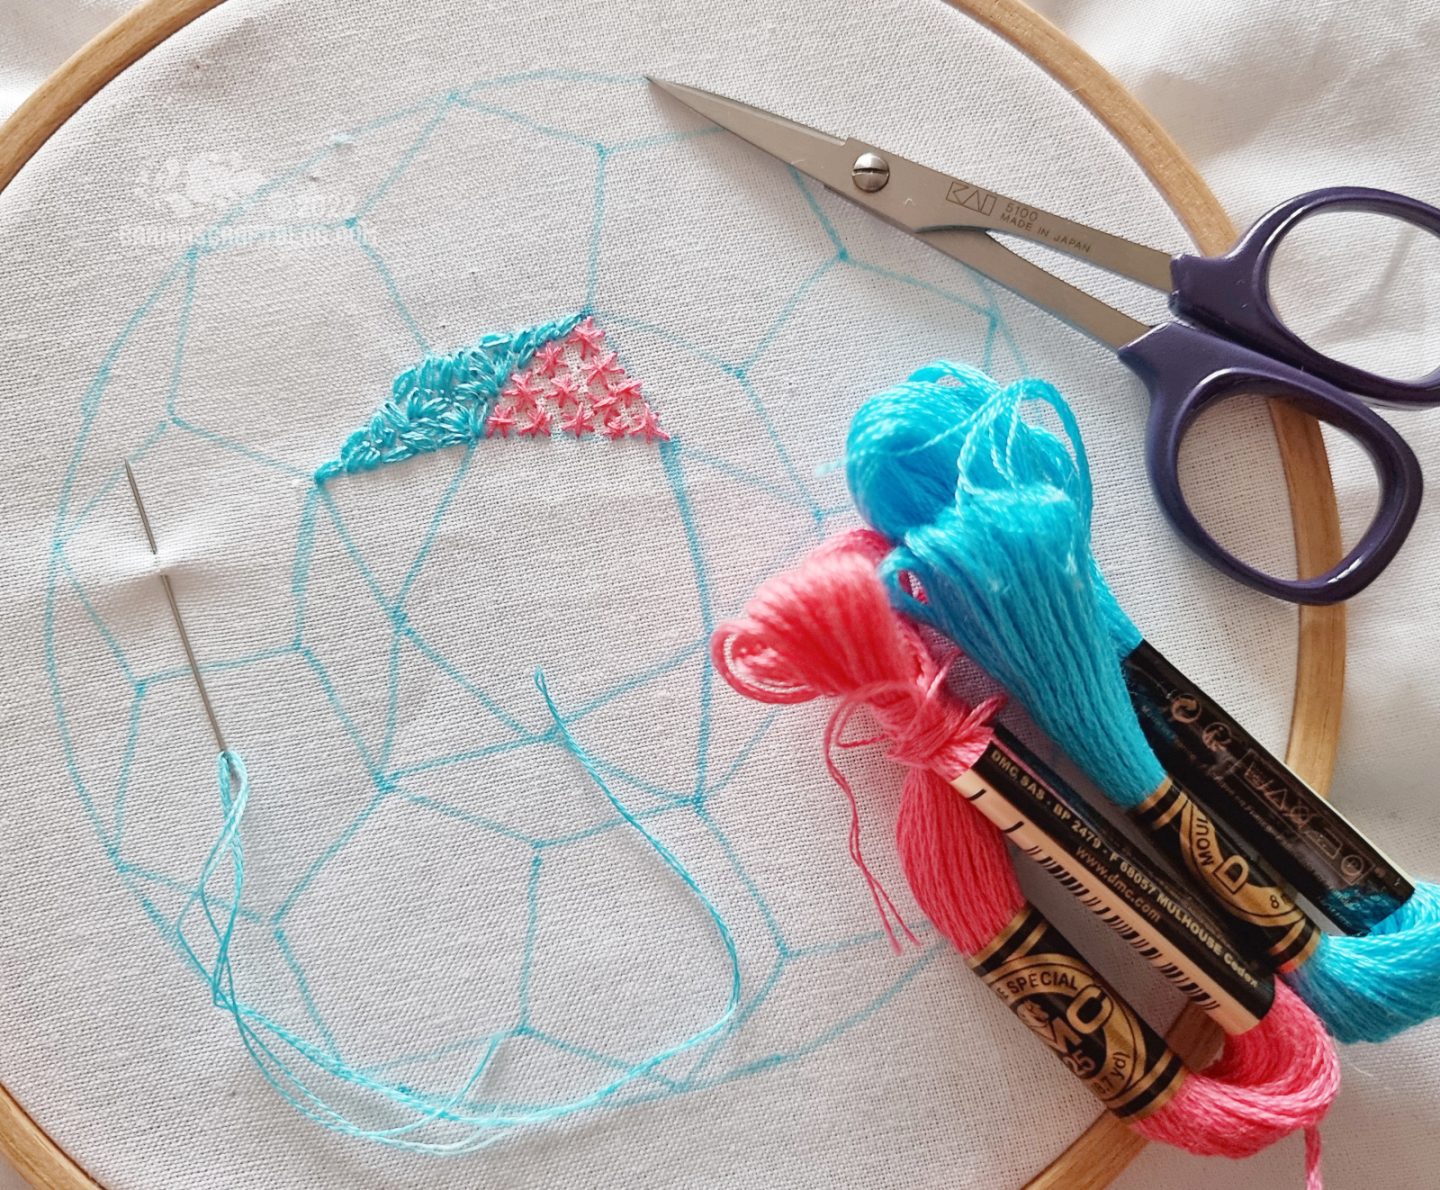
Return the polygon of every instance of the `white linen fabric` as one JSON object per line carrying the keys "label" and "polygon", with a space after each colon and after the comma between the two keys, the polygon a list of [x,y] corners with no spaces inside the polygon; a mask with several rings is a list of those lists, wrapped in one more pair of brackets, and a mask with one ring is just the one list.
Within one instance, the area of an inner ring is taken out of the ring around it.
{"label": "white linen fabric", "polygon": [[[1098,473],[1097,549],[1123,601],[1150,636],[1275,747],[1282,745],[1294,655],[1294,612],[1225,582],[1175,545],[1149,499],[1140,459],[1143,391],[1104,351],[723,136],[648,93],[646,71],[709,86],[878,143],[1090,222],[1178,251],[1185,236],[1125,153],[1044,73],[973,23],[931,0],[727,6],[436,3],[415,9],[229,0],[114,83],[51,142],[0,199],[7,318],[0,389],[19,449],[4,476],[4,831],[0,833],[0,1078],[107,1186],[1016,1185],[1094,1118],[1093,1102],[935,940],[894,956],[845,852],[846,813],[818,758],[823,707],[768,713],[708,684],[698,643],[765,576],[850,518],[835,461],[857,402],[937,354],[1050,378],[1075,402]],[[166,934],[220,826],[211,743],[117,468],[133,461],[229,738],[251,766],[246,913],[234,945],[241,992],[275,1018],[354,1063],[433,1092],[456,1085],[494,1037],[516,1027],[483,1088],[490,1097],[546,1105],[582,1096],[716,1019],[727,998],[726,954],[695,900],[554,740],[506,749],[550,723],[532,680],[536,667],[614,791],[690,869],[736,935],[747,1011],[741,1027],[601,1109],[524,1130],[468,1157],[421,1157],[321,1131],[278,1099]],[[1422,149],[1435,141],[1428,80],[1396,30],[1424,28],[1391,10],[1384,30],[1227,6],[1120,21],[1082,3],[1052,13],[1098,48],[1192,149],[1240,222],[1304,185],[1363,181],[1440,199]],[[572,313],[591,304],[677,445],[491,441],[332,481],[327,504],[307,478],[423,353]],[[1433,875],[1437,840],[1425,800],[1434,694],[1426,571],[1440,546],[1432,508],[1400,562],[1354,606],[1340,799],[1401,863]],[[1435,1162],[1435,1029],[1347,1053],[1348,1083],[1327,1134],[1331,1186],[1414,1187]],[[1279,467],[1260,410],[1228,410],[1208,481],[1250,549],[1279,562],[1288,554]],[[1242,1186],[1298,1180],[1299,1143],[1240,1166],[1151,1149],[1122,1184]],[[1027,873],[1027,885],[1156,1021],[1177,1007],[1167,989]],[[914,917],[888,850],[896,783],[879,758],[852,754],[846,763],[866,802],[866,854]],[[1310,282],[1296,318],[1331,314],[1333,342],[1374,327],[1365,273],[1342,292]],[[1399,419],[1435,475],[1440,447],[1427,419]],[[1377,331],[1395,348],[1424,313],[1391,306]],[[1097,289],[1153,317],[1159,304],[1104,280]],[[239,201],[243,215],[185,255]]]}
{"label": "white linen fabric", "polygon": [[132,5],[125,0],[89,0],[68,4],[33,3],[28,0],[14,0],[0,7],[0,19],[3,23],[3,39],[0,43],[0,119],[6,118],[55,68],[86,41],[125,13]]}
{"label": "white linen fabric", "polygon": [[[1440,87],[1432,70],[1440,23],[1435,6],[1416,0],[1375,10],[1331,0],[1305,5],[1214,0],[1192,5],[1043,0],[1035,7],[1064,28],[1121,79],[1180,142],[1241,229],[1278,201],[1306,188],[1340,184],[1379,186],[1439,203]],[[1408,545],[1380,581],[1349,605],[1346,691],[1334,797],[1364,829],[1414,874],[1434,878],[1440,870],[1440,846],[1430,809],[1437,754],[1427,726],[1440,715],[1440,685],[1434,678],[1440,593],[1433,576],[1440,553],[1440,422],[1432,411],[1388,414],[1419,454],[1430,488]],[[1294,322],[1314,329],[1319,340],[1370,364],[1402,360],[1414,375],[1436,364],[1440,332],[1440,252],[1429,236],[1359,239],[1376,231],[1364,221],[1336,216],[1333,235],[1306,237],[1304,265],[1288,276],[1281,297],[1296,295]],[[1343,1048],[1344,1087],[1327,1123],[1326,1185],[1403,1187],[1433,1184],[1439,1159],[1440,1078],[1434,1062],[1440,1031],[1433,1023],[1383,1045]],[[1126,1187],[1281,1185],[1289,1174],[1282,1155],[1273,1152],[1237,1169],[1215,1160],[1183,1168],[1151,1148],[1117,1184]],[[1368,466],[1352,452],[1332,450],[1332,466],[1350,529],[1368,488]],[[1216,670],[1219,690],[1231,677]]]}

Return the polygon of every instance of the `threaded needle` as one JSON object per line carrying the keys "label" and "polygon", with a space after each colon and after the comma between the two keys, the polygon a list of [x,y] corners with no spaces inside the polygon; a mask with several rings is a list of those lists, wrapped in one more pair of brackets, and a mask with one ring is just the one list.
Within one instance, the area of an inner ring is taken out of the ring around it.
{"label": "threaded needle", "polygon": [[[162,569],[156,572],[166,597],[185,656],[207,719],[221,754],[229,751],[182,616],[169,574]],[[152,525],[142,499],[136,478],[128,460],[123,465],[130,490],[151,554],[158,559],[158,548]]]}

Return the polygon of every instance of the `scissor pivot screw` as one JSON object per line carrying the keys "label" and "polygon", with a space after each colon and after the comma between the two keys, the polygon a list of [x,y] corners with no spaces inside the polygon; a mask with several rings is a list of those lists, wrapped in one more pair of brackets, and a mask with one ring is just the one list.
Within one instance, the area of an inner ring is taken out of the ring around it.
{"label": "scissor pivot screw", "polygon": [[866,152],[859,156],[852,167],[852,178],[856,187],[864,192],[876,192],[885,187],[890,178],[890,167],[885,158],[874,152]]}

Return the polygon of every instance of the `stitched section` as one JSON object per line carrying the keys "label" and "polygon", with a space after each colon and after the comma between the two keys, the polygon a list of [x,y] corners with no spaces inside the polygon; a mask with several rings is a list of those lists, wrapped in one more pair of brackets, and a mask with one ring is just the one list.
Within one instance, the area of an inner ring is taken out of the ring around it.
{"label": "stitched section", "polygon": [[613,441],[629,437],[652,443],[671,439],[642,393],[642,382],[630,376],[606,342],[606,332],[589,317],[576,316],[513,332],[486,335],[474,345],[449,355],[428,357],[396,378],[391,395],[366,425],[346,439],[337,458],[324,462],[314,473],[318,485],[337,475],[365,471],[427,452],[492,437],[538,439],[560,433],[578,438],[596,434]]}
{"label": "stitched section", "polygon": [[562,338],[549,341],[535,353],[533,365],[513,375],[502,391],[486,422],[486,437],[508,437],[511,433],[532,439],[558,432],[578,438],[598,434],[612,441],[631,436],[647,443],[670,440],[670,435],[660,426],[659,417],[642,394],[642,383],[628,375],[614,352],[605,346],[606,333],[588,316]]}

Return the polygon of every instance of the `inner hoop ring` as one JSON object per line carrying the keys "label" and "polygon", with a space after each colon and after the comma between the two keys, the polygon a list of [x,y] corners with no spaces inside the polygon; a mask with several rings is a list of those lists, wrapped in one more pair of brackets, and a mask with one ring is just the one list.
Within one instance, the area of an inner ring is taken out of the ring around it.
{"label": "inner hoop ring", "polygon": [[[1197,171],[1162,127],[1116,79],[1057,28],[1019,0],[931,0],[946,3],[995,33],[1037,64],[1080,103],[1128,150],[1203,253],[1215,254],[1230,248],[1236,237],[1235,228]],[[224,0],[143,0],[132,11],[91,40],[44,82],[0,129],[0,194],[51,135],[121,72]],[[1297,666],[1286,763],[1316,790],[1327,792],[1332,779],[1338,741],[1345,666],[1345,609],[1340,605],[1298,608]],[[1289,495],[1298,575],[1318,574],[1341,560],[1340,516],[1319,423],[1284,402],[1269,403]],[[1026,1185],[1023,1190],[1103,1190],[1122,1172],[1148,1142],[1106,1112]],[[0,1151],[32,1185],[47,1190],[97,1190],[79,1160],[55,1143],[0,1084]],[[1201,1065],[1217,1047],[1220,1033],[1193,1005],[1180,1014],[1167,1035],[1181,1054]]]}

